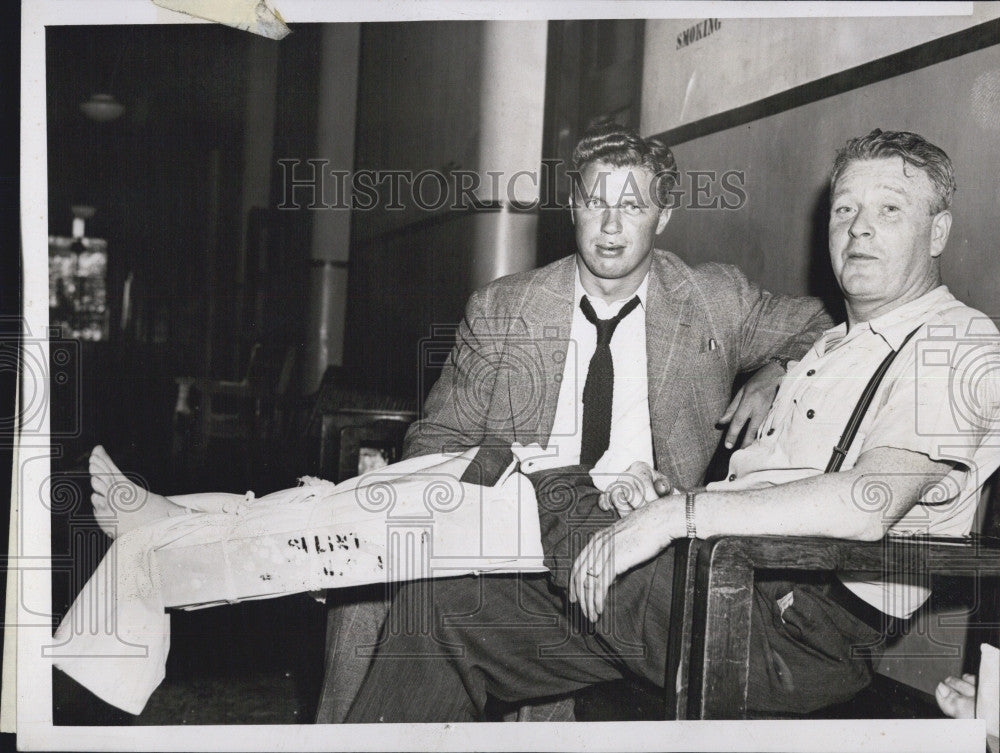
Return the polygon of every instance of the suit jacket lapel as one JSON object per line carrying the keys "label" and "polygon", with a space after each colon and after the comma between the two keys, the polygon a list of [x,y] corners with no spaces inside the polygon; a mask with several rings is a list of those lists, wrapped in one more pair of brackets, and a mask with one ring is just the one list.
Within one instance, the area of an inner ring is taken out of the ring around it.
{"label": "suit jacket lapel", "polygon": [[[517,415],[518,441],[537,441],[545,447],[549,441],[554,420],[564,362],[568,354],[571,323],[576,303],[573,299],[576,269],[575,255],[546,268],[525,287],[519,308],[523,313],[531,346],[536,349],[539,368],[530,381],[519,385],[513,405],[529,408],[526,415]],[[684,370],[682,361],[690,351],[690,285],[683,273],[674,270],[667,259],[654,251],[647,296],[646,327],[647,368],[650,416],[655,458],[660,466],[666,456],[668,435],[685,397],[680,391],[686,380],[676,378]]]}
{"label": "suit jacket lapel", "polygon": [[684,276],[676,272],[660,257],[654,256],[648,287],[646,319],[646,344],[650,418],[654,447],[654,457],[661,468],[667,451],[667,437],[685,398],[679,391],[686,380],[675,378],[684,370],[682,361],[689,349],[687,342],[690,336],[690,285]]}

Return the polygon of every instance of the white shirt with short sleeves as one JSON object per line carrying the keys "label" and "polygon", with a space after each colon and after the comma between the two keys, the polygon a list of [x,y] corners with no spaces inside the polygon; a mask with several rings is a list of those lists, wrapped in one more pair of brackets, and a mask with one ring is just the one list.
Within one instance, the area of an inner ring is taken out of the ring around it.
{"label": "white shirt with short sleeves", "polygon": [[[962,537],[971,531],[982,486],[1000,463],[1000,334],[991,319],[960,302],[942,285],[918,298],[868,322],[858,324],[848,330],[846,323],[827,331],[785,376],[771,410],[759,429],[756,443],[732,455],[728,479],[709,485],[710,490],[737,490],[781,484],[822,473],[869,379],[883,359],[919,325],[919,329],[889,368],[841,467],[849,471],[863,452],[883,446],[918,452],[956,465],[943,480],[925,491],[916,505],[889,528],[888,535],[925,534]],[[842,576],[845,585],[867,602],[892,616],[907,617],[930,595],[919,574],[908,580],[909,586]],[[870,509],[887,504],[891,480],[874,477],[854,491],[855,503]]]}

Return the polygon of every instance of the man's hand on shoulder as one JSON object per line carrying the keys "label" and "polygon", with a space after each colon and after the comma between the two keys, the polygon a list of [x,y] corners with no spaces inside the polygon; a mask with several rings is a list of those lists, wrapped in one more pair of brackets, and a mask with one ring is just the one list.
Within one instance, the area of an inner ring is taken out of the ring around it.
{"label": "man's hand on shoulder", "polygon": [[718,424],[730,424],[725,437],[725,446],[731,449],[735,444],[742,430],[746,425],[746,430],[741,447],[745,447],[754,441],[758,429],[770,410],[780,383],[786,372],[778,362],[770,361],[757,371],[736,394],[724,413],[719,419]]}

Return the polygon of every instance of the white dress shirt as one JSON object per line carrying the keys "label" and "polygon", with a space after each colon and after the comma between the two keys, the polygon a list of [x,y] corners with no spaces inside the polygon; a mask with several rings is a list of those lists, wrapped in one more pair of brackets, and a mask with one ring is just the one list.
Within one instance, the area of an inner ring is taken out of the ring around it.
{"label": "white dress shirt", "polygon": [[582,438],[583,393],[590,361],[596,349],[596,327],[587,319],[578,303],[584,295],[589,299],[597,316],[602,319],[614,317],[629,300],[638,295],[640,304],[617,325],[610,346],[614,370],[612,415],[609,447],[590,472],[596,487],[604,490],[635,461],[643,461],[654,466],[648,397],[648,381],[645,318],[648,274],[635,293],[623,299],[609,303],[586,293],[577,268],[569,346],[562,376],[553,426],[546,454],[522,462],[521,469],[524,473],[579,464]]}

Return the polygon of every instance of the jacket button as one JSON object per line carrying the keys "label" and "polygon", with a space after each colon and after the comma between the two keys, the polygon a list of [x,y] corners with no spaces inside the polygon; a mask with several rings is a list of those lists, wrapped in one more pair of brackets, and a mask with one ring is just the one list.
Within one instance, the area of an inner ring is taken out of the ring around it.
{"label": "jacket button", "polygon": [[806,416],[809,420],[810,419],[814,418],[816,412],[812,409],[810,409],[806,412]]}
{"label": "jacket button", "polygon": [[769,429],[766,434],[769,436],[773,435],[775,431],[775,430],[773,427]]}
{"label": "jacket button", "polygon": [[806,376],[812,376],[816,373],[815,370],[816,369],[811,369],[807,371]]}
{"label": "jacket button", "polygon": [[736,474],[732,474],[728,477],[728,481],[730,482],[734,481],[737,477]]}

